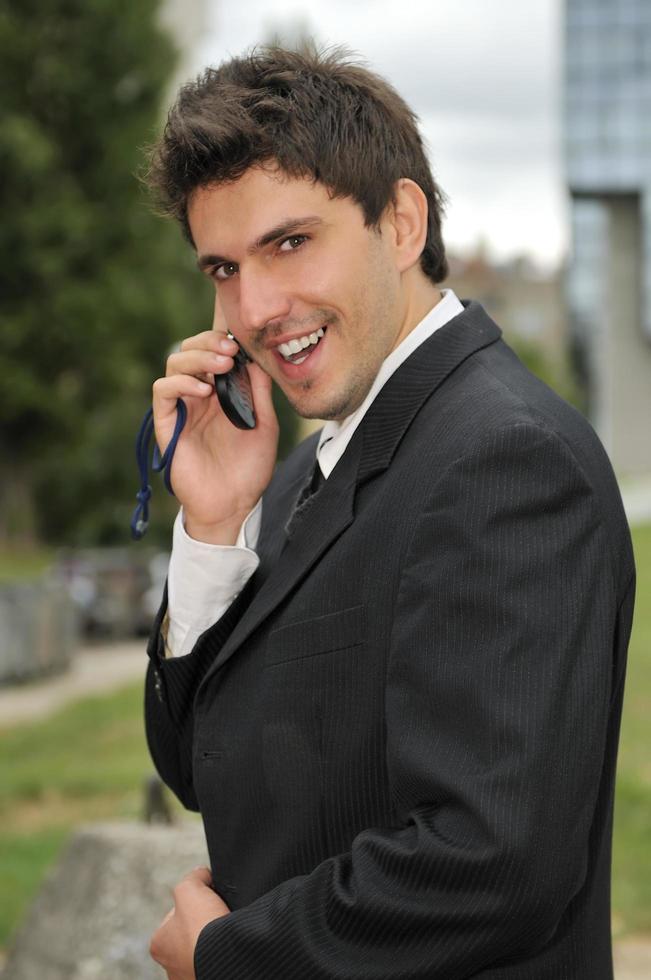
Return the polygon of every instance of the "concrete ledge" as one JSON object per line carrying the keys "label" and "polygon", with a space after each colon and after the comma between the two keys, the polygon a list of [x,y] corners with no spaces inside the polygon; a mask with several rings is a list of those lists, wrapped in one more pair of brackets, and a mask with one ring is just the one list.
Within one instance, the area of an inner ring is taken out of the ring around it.
{"label": "concrete ledge", "polygon": [[[129,823],[110,823],[84,827],[75,833],[55,869],[51,872],[16,937],[1,980],[162,980],[163,972],[151,959],[148,952],[150,936],[172,906],[171,889],[191,868],[208,863],[202,824],[189,821],[175,828]],[[641,937],[622,940],[615,944],[615,980],[647,980],[651,975],[651,938]]]}
{"label": "concrete ledge", "polygon": [[182,876],[195,867],[208,864],[202,824],[189,821],[180,826],[167,827],[130,823],[109,823],[84,827],[75,833],[53,872],[49,875],[18,933],[9,954],[1,980],[161,980],[162,970],[150,958],[148,950],[151,935],[172,905],[171,890]]}

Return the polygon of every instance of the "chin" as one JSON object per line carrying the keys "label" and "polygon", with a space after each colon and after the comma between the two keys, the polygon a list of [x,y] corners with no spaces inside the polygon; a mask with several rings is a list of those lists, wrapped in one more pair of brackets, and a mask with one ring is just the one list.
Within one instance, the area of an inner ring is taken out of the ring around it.
{"label": "chin", "polygon": [[302,418],[310,420],[323,420],[325,421],[345,418],[345,415],[334,414],[330,409],[328,405],[307,404],[303,403],[298,404],[291,400],[290,403],[295,412]]}
{"label": "chin", "polygon": [[327,421],[342,421],[356,410],[361,404],[366,394],[359,398],[341,397],[336,400],[332,397],[318,400],[303,400],[299,402],[289,399],[292,406],[298,415],[306,419],[317,419]]}
{"label": "chin", "polygon": [[320,382],[315,383],[311,380],[303,384],[301,388],[288,391],[283,389],[290,404],[296,413],[303,418],[330,421],[342,421],[359,408],[369,391],[375,376],[375,373],[370,377],[357,377],[348,379],[348,384],[336,391]]}

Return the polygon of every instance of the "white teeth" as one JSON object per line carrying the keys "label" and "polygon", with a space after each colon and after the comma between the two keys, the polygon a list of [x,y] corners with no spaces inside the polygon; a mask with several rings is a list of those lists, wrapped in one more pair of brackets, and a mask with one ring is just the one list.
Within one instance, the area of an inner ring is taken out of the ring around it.
{"label": "white teeth", "polygon": [[306,354],[306,355],[297,359],[293,360],[293,362],[292,363],[297,365],[302,363],[306,360],[309,355]]}
{"label": "white teeth", "polygon": [[[279,353],[286,359],[308,347],[317,343],[319,339],[324,336],[324,329],[319,327],[319,330],[303,337],[293,339],[286,343],[280,344],[278,348]],[[301,358],[292,362],[297,364],[300,363],[306,358]]]}

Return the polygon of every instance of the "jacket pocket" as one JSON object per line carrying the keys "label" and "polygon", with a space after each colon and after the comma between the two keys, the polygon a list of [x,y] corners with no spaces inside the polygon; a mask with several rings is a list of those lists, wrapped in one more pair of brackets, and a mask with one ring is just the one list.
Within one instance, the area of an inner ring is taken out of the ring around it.
{"label": "jacket pocket", "polygon": [[267,666],[281,664],[289,661],[303,659],[360,645],[364,642],[365,630],[365,607],[361,604],[312,619],[289,624],[271,632],[268,641],[265,660]]}

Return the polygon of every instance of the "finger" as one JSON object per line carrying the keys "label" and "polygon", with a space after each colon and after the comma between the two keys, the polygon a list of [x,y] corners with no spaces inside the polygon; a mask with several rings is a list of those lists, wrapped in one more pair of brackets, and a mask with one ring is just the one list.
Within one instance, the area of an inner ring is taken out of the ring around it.
{"label": "finger", "polygon": [[157,962],[162,965],[166,949],[166,940],[164,930],[165,926],[175,914],[175,910],[173,907],[167,914],[161,922],[159,926],[150,938],[149,951],[151,957]]}
{"label": "finger", "polygon": [[233,356],[221,353],[217,353],[213,351],[195,349],[172,354],[168,357],[166,368],[166,376],[171,376],[184,374],[197,376],[205,374],[225,373],[233,369]]}
{"label": "finger", "polygon": [[272,379],[264,370],[254,363],[248,363],[247,368],[249,375],[255,409],[258,420],[261,424],[277,425],[277,419],[272,398]]}
{"label": "finger", "polygon": [[238,346],[236,342],[230,338],[222,331],[219,332],[211,330],[205,331],[184,339],[179,346],[179,351],[184,351],[196,349],[200,349],[231,354],[236,353]]}
{"label": "finger", "polygon": [[211,395],[214,390],[213,386],[192,376],[184,375],[180,375],[169,378],[162,378],[155,381],[152,390],[152,404],[155,418],[159,422],[163,421],[176,412],[177,399],[184,397],[194,397],[205,398]]}

